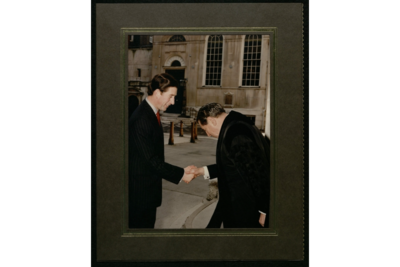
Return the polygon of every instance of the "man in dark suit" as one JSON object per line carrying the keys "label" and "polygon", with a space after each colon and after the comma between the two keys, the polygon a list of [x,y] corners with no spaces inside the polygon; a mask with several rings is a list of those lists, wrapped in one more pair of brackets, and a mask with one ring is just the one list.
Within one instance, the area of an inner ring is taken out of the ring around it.
{"label": "man in dark suit", "polygon": [[265,138],[251,120],[240,113],[233,111],[227,114],[221,105],[217,103],[210,103],[200,108],[198,112],[197,120],[204,131],[210,136],[218,138],[216,154],[216,160],[217,164],[191,170],[190,172],[199,175],[203,175],[205,179],[218,178],[219,200],[213,215],[207,228],[220,228],[222,223],[224,228],[256,228],[269,226],[270,180],[270,155],[269,140]]}
{"label": "man in dark suit", "polygon": [[155,76],[152,80],[148,88],[148,97],[137,108],[129,119],[129,228],[154,228],[157,207],[161,206],[162,198],[162,178],[171,182],[177,184],[183,179],[187,184],[195,175],[184,173],[194,166],[190,166],[184,169],[165,162],[164,151],[164,139],[163,130],[160,123],[159,110],[165,111],[169,105],[174,104],[174,99],[177,93],[178,82],[171,75],[164,73]]}

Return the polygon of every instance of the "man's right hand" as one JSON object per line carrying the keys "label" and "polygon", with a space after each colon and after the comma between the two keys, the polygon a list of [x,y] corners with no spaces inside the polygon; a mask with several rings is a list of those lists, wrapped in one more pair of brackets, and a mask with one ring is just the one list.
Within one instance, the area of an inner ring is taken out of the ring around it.
{"label": "man's right hand", "polygon": [[189,184],[188,183],[195,178],[195,175],[193,174],[189,174],[185,172],[183,177],[182,179],[185,183]]}
{"label": "man's right hand", "polygon": [[204,175],[204,167],[199,167],[201,168],[191,168],[190,171],[189,169],[187,173],[194,174],[195,176],[196,177],[202,175]]}

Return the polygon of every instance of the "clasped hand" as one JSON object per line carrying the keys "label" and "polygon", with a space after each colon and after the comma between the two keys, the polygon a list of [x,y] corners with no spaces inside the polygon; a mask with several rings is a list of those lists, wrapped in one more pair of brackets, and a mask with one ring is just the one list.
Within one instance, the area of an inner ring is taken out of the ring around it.
{"label": "clasped hand", "polygon": [[195,178],[200,175],[204,175],[204,173],[203,168],[197,168],[196,166],[192,165],[185,167],[184,170],[185,172],[183,177],[182,180],[187,184]]}

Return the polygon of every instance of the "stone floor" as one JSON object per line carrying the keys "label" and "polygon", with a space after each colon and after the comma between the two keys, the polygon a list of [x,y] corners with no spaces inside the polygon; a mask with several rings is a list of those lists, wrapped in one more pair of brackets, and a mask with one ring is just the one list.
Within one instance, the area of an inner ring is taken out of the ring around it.
{"label": "stone floor", "polygon": [[[217,202],[217,198],[207,202],[206,198],[209,190],[208,187],[209,181],[200,176],[187,184],[183,182],[177,185],[163,179],[163,199],[162,204],[157,210],[156,229],[187,228],[205,228],[211,217]],[[166,162],[177,166],[184,167],[190,165],[194,165],[199,167],[215,163],[215,154],[217,139],[204,136],[199,136],[195,143],[190,143],[190,135],[185,135],[179,138],[179,134],[174,134],[174,145],[168,145],[169,134],[165,133],[164,136]]]}

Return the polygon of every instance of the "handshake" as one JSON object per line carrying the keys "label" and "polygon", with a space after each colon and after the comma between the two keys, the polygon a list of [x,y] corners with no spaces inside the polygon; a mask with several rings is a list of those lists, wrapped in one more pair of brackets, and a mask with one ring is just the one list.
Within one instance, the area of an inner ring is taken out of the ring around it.
{"label": "handshake", "polygon": [[192,165],[191,166],[187,166],[184,170],[185,171],[184,175],[182,179],[184,182],[188,184],[189,182],[198,176],[203,175],[204,175],[204,169],[203,167],[197,168],[196,166]]}

